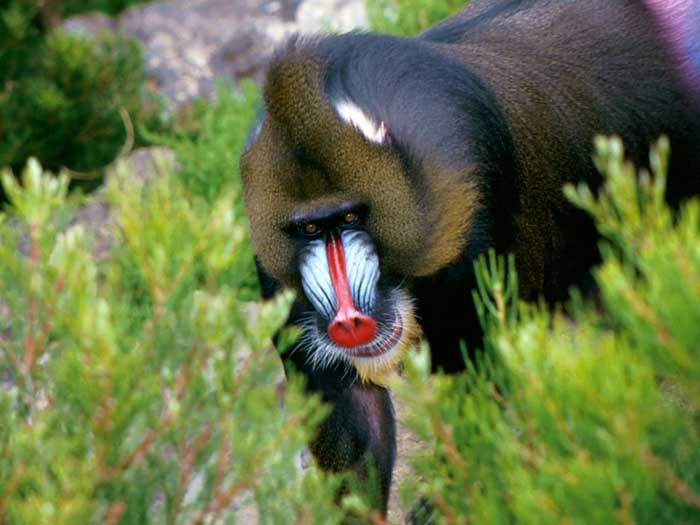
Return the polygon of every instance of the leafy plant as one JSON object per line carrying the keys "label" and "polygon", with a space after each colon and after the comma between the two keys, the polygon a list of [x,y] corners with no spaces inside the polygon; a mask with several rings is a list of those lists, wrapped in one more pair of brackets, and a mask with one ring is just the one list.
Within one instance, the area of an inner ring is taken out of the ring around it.
{"label": "leafy plant", "polygon": [[269,345],[270,336],[283,324],[292,297],[287,294],[268,304],[247,303],[238,293],[245,276],[225,273],[245,256],[246,230],[236,206],[236,190],[223,188],[214,203],[192,202],[182,184],[166,171],[149,183],[132,179],[125,173],[111,180],[105,193],[113,213],[113,247],[106,259],[93,258],[89,232],[81,225],[66,225],[67,177],[44,174],[36,161],[30,161],[20,186],[8,171],[1,177],[13,208],[0,219],[0,419],[0,524],[144,523],[234,523],[246,501],[256,510],[261,523],[332,523],[340,520],[340,511],[333,503],[337,482],[311,469],[301,473],[295,465],[299,452],[326,411],[315,397],[302,396],[300,383],[293,381],[281,392],[279,359]]}
{"label": "leafy plant", "polygon": [[[191,199],[206,207],[219,200],[227,188],[232,189],[237,197],[231,202],[242,223],[247,227],[242,199],[240,198],[241,188],[238,164],[249,130],[258,111],[260,96],[258,87],[251,81],[244,81],[237,89],[223,82],[218,85],[216,98],[211,102],[198,100],[174,122],[169,133],[146,133],[146,139],[167,146],[175,152],[179,166],[176,176]],[[224,271],[230,280],[242,282],[240,292],[247,298],[258,297],[258,286],[252,248],[248,242],[240,246],[241,256],[235,266],[230,266]]]}
{"label": "leafy plant", "polygon": [[476,301],[487,333],[485,363],[461,376],[431,376],[424,353],[408,361],[405,381],[396,385],[397,396],[413,406],[407,423],[427,445],[425,453],[415,458],[414,471],[425,483],[407,483],[402,491],[409,506],[420,493],[429,500],[440,523],[649,523],[696,523],[700,517],[700,433],[697,401],[700,365],[697,341],[700,335],[700,201],[687,202],[675,217],[663,202],[668,143],[662,140],[652,151],[653,176],[643,172],[637,178],[634,168],[624,161],[621,141],[599,139],[597,164],[607,174],[606,183],[596,198],[585,186],[565,190],[573,201],[591,212],[605,238],[602,265],[594,272],[600,287],[603,313],[575,300],[570,317],[537,305],[517,304],[512,260],[508,265],[493,255],[476,265],[481,287]]}
{"label": "leafy plant", "polygon": [[160,127],[159,104],[155,96],[145,89],[146,76],[143,68],[141,48],[135,40],[119,36],[103,36],[93,39],[67,34],[53,28],[42,3],[12,0],[0,7],[0,165],[19,170],[30,156],[38,156],[49,169],[56,170],[66,167],[93,178],[123,150],[144,142],[139,130],[142,125]]}
{"label": "leafy plant", "polygon": [[132,6],[147,2],[150,0],[64,0],[58,3],[62,17],[66,18],[78,14],[97,11],[112,15],[117,14]]}
{"label": "leafy plant", "polygon": [[[171,147],[176,153],[180,167],[177,175],[185,187],[196,197],[211,202],[218,198],[223,187],[233,185],[240,189],[238,161],[242,153],[249,130],[258,112],[260,101],[259,88],[251,80],[244,80],[237,89],[225,82],[219,82],[215,99],[209,103],[198,99],[190,110],[186,119],[175,123],[172,134],[152,134],[148,136],[149,140]],[[242,203],[238,203],[238,210],[242,212]]]}

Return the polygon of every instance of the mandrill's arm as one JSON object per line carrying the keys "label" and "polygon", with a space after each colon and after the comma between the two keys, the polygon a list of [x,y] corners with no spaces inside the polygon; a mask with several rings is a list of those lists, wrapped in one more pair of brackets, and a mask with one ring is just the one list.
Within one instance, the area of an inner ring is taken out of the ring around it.
{"label": "mandrill's arm", "polygon": [[[392,404],[387,390],[374,384],[360,381],[350,365],[337,361],[324,367],[312,366],[307,349],[303,348],[304,342],[300,341],[281,355],[286,374],[301,373],[305,376],[307,392],[320,394],[324,402],[332,405],[332,410],[308,446],[322,470],[334,472],[352,472],[356,474],[361,487],[366,487],[373,506],[385,514],[387,509],[392,473],[396,450],[395,422]],[[267,274],[258,262],[257,267],[263,298],[269,299],[280,289],[279,283]],[[311,307],[301,299],[296,299],[286,324],[301,326],[303,320],[308,317]]]}

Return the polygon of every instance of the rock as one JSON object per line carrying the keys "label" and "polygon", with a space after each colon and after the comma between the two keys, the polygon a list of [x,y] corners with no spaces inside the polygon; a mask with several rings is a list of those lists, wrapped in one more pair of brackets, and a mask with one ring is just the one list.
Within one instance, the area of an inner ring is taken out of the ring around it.
{"label": "rock", "polygon": [[71,227],[79,224],[83,225],[86,232],[93,240],[92,245],[92,250],[93,256],[97,259],[104,259],[108,256],[112,243],[112,235],[110,230],[112,223],[107,203],[102,199],[100,193],[92,195],[87,204],[80,208],[76,213],[70,223]]}
{"label": "rock", "polygon": [[73,17],[64,22],[63,29],[68,32],[75,34],[91,35],[105,31],[112,32],[116,30],[117,26],[116,21],[102,13],[92,13],[90,14]]}
{"label": "rock", "polygon": [[116,166],[108,170],[105,176],[106,180],[113,176],[119,169],[126,169],[133,177],[145,183],[164,170],[176,171],[179,167],[174,152],[168,148],[155,146],[140,148],[135,150],[118,162]]}
{"label": "rock", "polygon": [[210,98],[215,92],[216,78],[223,77],[237,82],[244,78],[252,78],[260,82],[264,76],[265,65],[274,49],[293,33],[312,33],[332,30],[341,32],[367,26],[367,16],[363,0],[240,0],[234,3],[229,0],[167,0],[132,7],[114,20],[102,15],[91,14],[74,17],[64,23],[64,29],[74,33],[94,33],[106,30],[117,31],[136,38],[144,44],[146,68],[167,100],[170,111],[198,97]]}
{"label": "rock", "polygon": [[[212,71],[219,77],[234,79],[252,78],[259,83],[263,80],[265,66],[269,55],[273,52],[275,39],[262,32],[256,25],[252,25],[235,35],[212,53],[210,62]],[[282,33],[286,33],[285,25],[279,27]]]}
{"label": "rock", "polygon": [[366,10],[363,2],[340,0],[307,0],[298,7],[296,22],[302,33],[307,32],[319,32],[328,31],[345,32],[357,29],[367,28],[368,22]]}

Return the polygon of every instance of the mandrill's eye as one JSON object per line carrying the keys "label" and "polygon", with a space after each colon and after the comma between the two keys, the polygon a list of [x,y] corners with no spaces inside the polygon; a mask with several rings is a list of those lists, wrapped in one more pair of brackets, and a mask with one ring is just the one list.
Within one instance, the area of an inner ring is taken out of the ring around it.
{"label": "mandrill's eye", "polygon": [[357,222],[358,218],[357,214],[353,212],[349,212],[344,215],[344,222],[347,224],[352,224],[356,222]]}
{"label": "mandrill's eye", "polygon": [[304,232],[308,235],[314,235],[318,233],[319,229],[318,225],[314,223],[306,223],[303,228]]}

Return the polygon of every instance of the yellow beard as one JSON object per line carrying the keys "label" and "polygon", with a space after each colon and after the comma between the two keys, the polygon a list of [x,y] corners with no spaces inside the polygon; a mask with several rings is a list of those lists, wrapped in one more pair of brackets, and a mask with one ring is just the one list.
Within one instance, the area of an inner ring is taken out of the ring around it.
{"label": "yellow beard", "polygon": [[398,366],[406,351],[419,341],[420,329],[411,308],[402,308],[400,312],[402,327],[402,332],[401,339],[393,348],[379,356],[370,358],[354,357],[348,358],[355,368],[362,382],[370,382],[382,386],[386,386],[394,373],[398,370]]}

